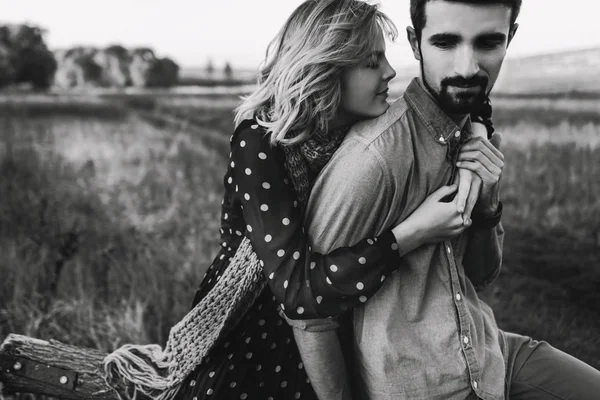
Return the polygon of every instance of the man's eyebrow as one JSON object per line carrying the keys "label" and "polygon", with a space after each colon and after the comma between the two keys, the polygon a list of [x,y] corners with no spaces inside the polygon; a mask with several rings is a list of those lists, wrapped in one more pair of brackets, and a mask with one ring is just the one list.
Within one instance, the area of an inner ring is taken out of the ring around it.
{"label": "man's eyebrow", "polygon": [[496,32],[494,33],[487,33],[479,35],[478,39],[483,40],[503,41],[506,40],[506,35],[503,33]]}
{"label": "man's eyebrow", "polygon": [[456,34],[448,33],[438,33],[440,34],[435,34],[429,37],[428,40],[429,42],[446,41],[450,40],[453,41],[459,40],[460,36]]}

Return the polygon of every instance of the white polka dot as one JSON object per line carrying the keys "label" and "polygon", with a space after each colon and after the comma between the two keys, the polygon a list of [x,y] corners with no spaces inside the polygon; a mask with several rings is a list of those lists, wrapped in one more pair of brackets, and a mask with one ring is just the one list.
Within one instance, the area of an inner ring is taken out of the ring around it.
{"label": "white polka dot", "polygon": [[323,296],[317,296],[316,300],[318,304],[321,304],[323,298],[321,297]]}
{"label": "white polka dot", "polygon": [[262,369],[262,364],[261,366],[260,364],[256,366],[256,370],[259,371]]}
{"label": "white polka dot", "polygon": [[270,349],[275,349],[277,347],[276,343],[273,342],[270,347]]}
{"label": "white polka dot", "polygon": [[264,211],[268,211],[269,208],[268,205],[264,204],[263,203],[260,207],[261,210]]}
{"label": "white polka dot", "polygon": [[287,386],[287,381],[282,381],[281,383],[281,387],[284,388],[288,387]]}
{"label": "white polka dot", "polygon": [[375,242],[371,239],[367,239],[367,243],[371,245],[375,244],[373,243]]}
{"label": "white polka dot", "polygon": [[294,201],[293,204],[294,207],[297,207],[298,206],[298,202],[296,201]]}
{"label": "white polka dot", "polygon": [[241,148],[242,147],[245,147],[246,145],[246,143],[243,139],[240,143]]}
{"label": "white polka dot", "polygon": [[249,225],[247,225],[247,228],[248,232],[252,232],[252,227]]}
{"label": "white polka dot", "polygon": [[282,311],[283,310],[285,310],[285,308],[284,304],[281,304]]}
{"label": "white polka dot", "polygon": [[230,346],[230,342],[226,342],[224,345],[224,348],[228,348]]}
{"label": "white polka dot", "polygon": [[225,258],[225,255],[223,254],[219,257],[221,261],[222,260]]}
{"label": "white polka dot", "polygon": [[228,219],[228,215],[226,212],[224,215],[224,219],[227,220]]}
{"label": "white polka dot", "polygon": [[233,161],[232,160],[230,164],[232,168],[235,167],[235,162]]}
{"label": "white polka dot", "polygon": [[276,371],[277,373],[281,371],[281,366],[277,365],[275,369],[275,373]]}
{"label": "white polka dot", "polygon": [[232,353],[228,355],[228,359],[230,359],[230,361],[233,357],[233,353]]}
{"label": "white polka dot", "polygon": [[248,397],[249,396],[245,393],[243,393],[240,395],[240,399],[243,400],[247,399]]}
{"label": "white polka dot", "polygon": [[251,128],[255,130],[256,129],[260,126],[256,124],[252,125]]}
{"label": "white polka dot", "polygon": [[261,152],[258,155],[259,158],[263,160],[265,160],[267,157],[265,153]]}
{"label": "white polka dot", "polygon": [[338,271],[338,267],[336,265],[332,265],[329,267],[332,272],[336,272]]}
{"label": "white polka dot", "polygon": [[260,261],[260,265],[263,267],[264,267],[264,263],[261,259]]}
{"label": "white polka dot", "polygon": [[296,251],[296,252],[293,253],[293,257],[296,261],[297,260],[300,258],[300,253]]}
{"label": "white polka dot", "polygon": [[192,387],[196,385],[196,381],[195,380],[191,380],[190,382],[190,386]]}
{"label": "white polka dot", "polygon": [[310,268],[311,270],[315,268],[316,267],[316,263],[315,262],[311,262],[310,264]]}
{"label": "white polka dot", "polygon": [[238,236],[242,236],[242,232],[237,230],[236,231],[236,235]]}
{"label": "white polka dot", "polygon": [[391,248],[392,250],[397,251],[398,249],[398,244],[396,243],[392,243]]}
{"label": "white polka dot", "polygon": [[386,277],[384,275],[382,276],[380,281],[383,282],[384,281]]}
{"label": "white polka dot", "polygon": [[261,334],[261,339],[263,339],[263,340],[267,338],[267,336],[268,336],[266,332],[265,332]]}
{"label": "white polka dot", "polygon": [[358,261],[359,261],[359,263],[364,265],[365,263],[366,265],[366,258],[364,257],[360,257]]}
{"label": "white polka dot", "polygon": [[360,295],[359,300],[361,303],[365,303],[367,301],[367,297],[365,296],[361,296]]}
{"label": "white polka dot", "polygon": [[236,382],[231,382],[230,386],[231,388],[235,388],[236,384]]}
{"label": "white polka dot", "polygon": [[301,361],[298,365],[298,369],[303,369],[303,364]]}
{"label": "white polka dot", "polygon": [[231,184],[232,182],[232,177],[229,177],[228,179],[228,183]]}
{"label": "white polka dot", "polygon": [[362,282],[358,282],[356,285],[357,289],[359,290],[363,290],[364,288],[364,284]]}
{"label": "white polka dot", "polygon": [[262,187],[265,189],[270,189],[271,185],[267,182],[263,182]]}
{"label": "white polka dot", "polygon": [[286,218],[285,217],[282,221],[283,224],[287,226],[288,225],[289,225],[291,221],[289,220],[291,219]]}
{"label": "white polka dot", "polygon": [[246,354],[246,358],[249,359],[251,359],[253,355],[253,354],[254,353],[250,352]]}
{"label": "white polka dot", "polygon": [[237,184],[235,187],[235,191],[238,192],[239,190],[239,188]]}
{"label": "white polka dot", "polygon": [[235,368],[233,364],[229,366],[229,370],[233,370]]}
{"label": "white polka dot", "polygon": [[261,388],[264,387],[265,383],[264,385],[264,382],[260,382],[259,384],[259,388],[260,386]]}
{"label": "white polka dot", "polygon": [[326,281],[327,283],[331,285],[332,285],[332,283],[330,279],[329,278],[328,276],[326,279]]}
{"label": "white polka dot", "polygon": [[207,395],[212,395],[213,393],[213,389],[211,388],[207,390]]}
{"label": "white polka dot", "polygon": [[225,242],[224,241],[221,245],[223,246],[221,247],[227,247],[227,243]]}
{"label": "white polka dot", "polygon": [[245,171],[246,175],[251,175],[252,172],[250,168],[246,168]]}
{"label": "white polka dot", "polygon": [[264,326],[266,322],[264,319],[260,319],[262,320],[259,320],[258,324],[260,325],[258,326]]}
{"label": "white polka dot", "polygon": [[281,250],[278,250],[277,254],[279,257],[283,257],[285,255],[285,251],[283,249],[279,249]]}
{"label": "white polka dot", "polygon": [[211,378],[214,377],[215,373],[215,371],[211,371],[209,374],[210,379]]}
{"label": "white polka dot", "polygon": [[270,242],[272,240],[272,236],[270,235],[266,235],[265,237],[265,241],[268,242]]}
{"label": "white polka dot", "polygon": [[244,195],[245,200],[250,200],[250,195],[247,193],[245,194]]}
{"label": "white polka dot", "polygon": [[289,184],[289,180],[286,178],[284,178],[284,182],[285,184]]}
{"label": "white polka dot", "polygon": [[285,280],[283,285],[286,290],[288,286],[288,280]]}
{"label": "white polka dot", "polygon": [[295,400],[300,399],[301,395],[301,394],[300,392],[296,392],[294,398],[297,399]]}
{"label": "white polka dot", "polygon": [[298,307],[297,312],[297,313],[301,315],[302,314],[304,313],[304,308],[302,307]]}
{"label": "white polka dot", "polygon": [[250,343],[251,339],[251,337],[247,337],[245,340],[245,343],[248,344]]}

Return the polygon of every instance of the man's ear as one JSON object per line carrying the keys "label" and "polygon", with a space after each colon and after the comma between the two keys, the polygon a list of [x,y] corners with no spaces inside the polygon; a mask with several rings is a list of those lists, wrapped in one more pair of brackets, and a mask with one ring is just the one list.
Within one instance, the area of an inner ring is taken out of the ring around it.
{"label": "man's ear", "polygon": [[409,25],[406,29],[408,41],[412,49],[413,53],[414,56],[416,60],[421,61],[421,56],[419,43],[419,39],[414,28],[410,26]]}
{"label": "man's ear", "polygon": [[509,34],[508,38],[507,47],[509,46],[518,29],[519,25],[518,23],[514,23],[511,28]]}

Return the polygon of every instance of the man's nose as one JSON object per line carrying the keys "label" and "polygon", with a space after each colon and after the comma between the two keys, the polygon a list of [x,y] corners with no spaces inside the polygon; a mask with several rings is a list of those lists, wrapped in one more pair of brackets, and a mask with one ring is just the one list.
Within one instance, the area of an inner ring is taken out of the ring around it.
{"label": "man's nose", "polygon": [[469,78],[474,76],[478,73],[480,69],[478,60],[475,52],[472,47],[468,46],[461,46],[456,53],[454,70],[455,74],[464,78]]}

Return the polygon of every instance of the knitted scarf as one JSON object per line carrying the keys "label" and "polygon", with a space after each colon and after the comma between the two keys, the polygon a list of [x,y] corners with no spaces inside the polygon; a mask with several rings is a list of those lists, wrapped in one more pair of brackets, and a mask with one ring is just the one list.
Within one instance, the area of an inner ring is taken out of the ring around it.
{"label": "knitted scarf", "polygon": [[[249,239],[245,237],[222,275],[210,292],[175,325],[171,328],[165,348],[161,349],[160,345],[125,345],[111,353],[103,360],[104,376],[106,383],[117,391],[120,398],[136,399],[138,393],[156,400],[169,400],[174,398],[186,377],[200,364],[217,342],[236,326],[266,286],[266,281],[258,258]],[[317,133],[300,145],[284,147],[285,167],[291,179],[304,212],[314,179],[340,145],[349,128],[345,126],[325,134]]]}

